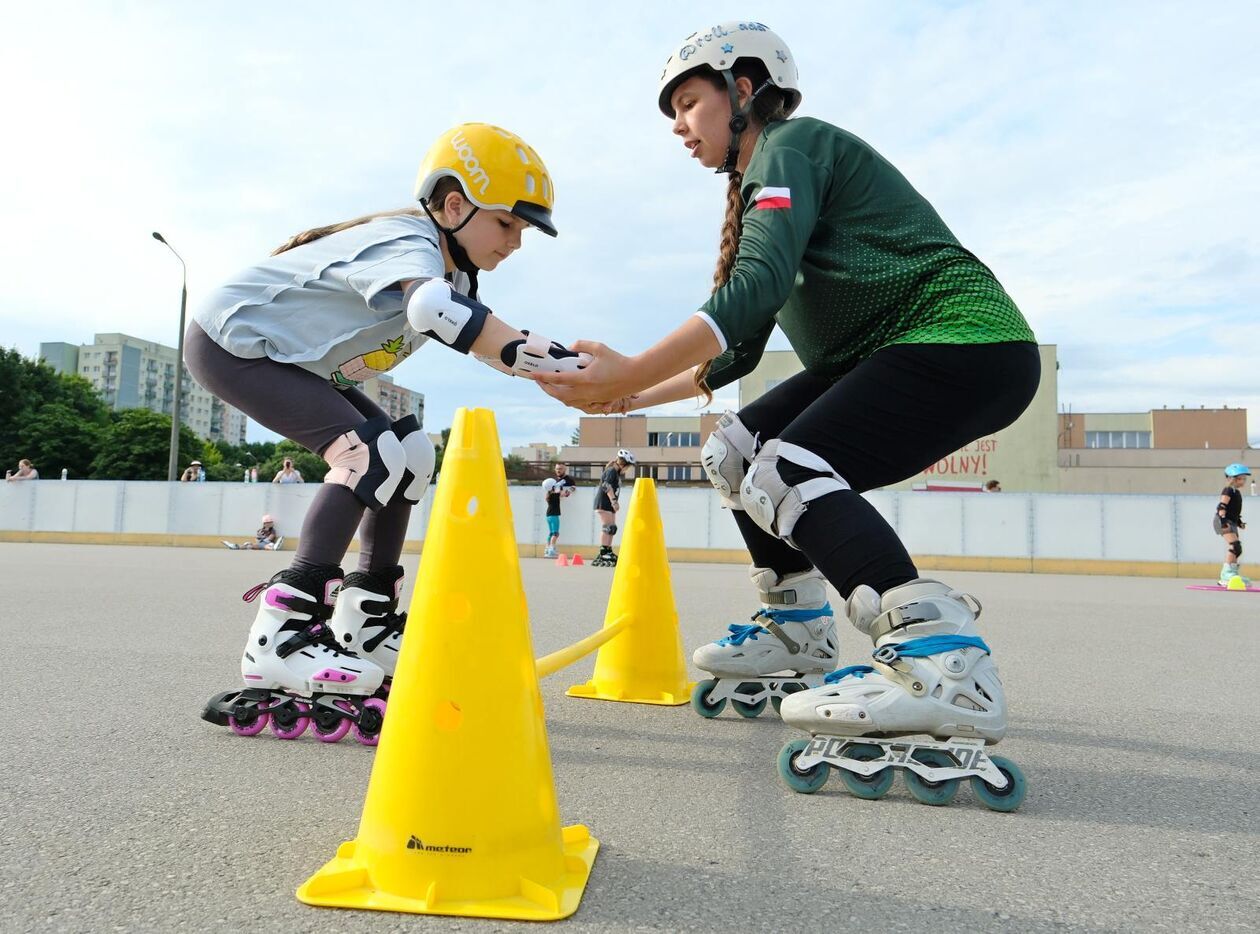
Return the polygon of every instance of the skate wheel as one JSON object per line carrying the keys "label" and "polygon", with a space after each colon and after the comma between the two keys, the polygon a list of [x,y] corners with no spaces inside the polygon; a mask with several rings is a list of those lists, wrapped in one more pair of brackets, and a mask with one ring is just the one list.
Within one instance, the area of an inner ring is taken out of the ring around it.
{"label": "skate wheel", "polygon": [[796,763],[797,757],[809,744],[809,740],[800,739],[789,742],[782,747],[777,759],[777,765],[780,778],[793,791],[805,794],[815,793],[824,785],[828,777],[828,765],[824,761],[807,769],[800,769]]}
{"label": "skate wheel", "polygon": [[335,707],[347,713],[351,716],[339,716],[335,711],[321,705],[315,705],[310,720],[310,729],[320,741],[329,743],[338,742],[350,732],[352,726],[353,706],[347,702],[342,700],[333,701]]}
{"label": "skate wheel", "polygon": [[358,722],[354,724],[353,729],[356,740],[366,746],[377,746],[387,706],[385,701],[378,698],[373,697],[366,700],[361,708]]}
{"label": "skate wheel", "polygon": [[[949,804],[956,796],[961,779],[957,778],[930,781],[908,769],[904,773],[905,784],[913,797],[920,802],[932,806],[943,806]],[[913,754],[916,761],[933,768],[955,767],[957,763],[947,754],[938,750],[928,749],[920,749]]]}
{"label": "skate wheel", "polygon": [[736,712],[741,716],[745,718],[756,718],[762,713],[767,705],[767,699],[763,697],[760,701],[749,703],[732,698],[731,705]]}
{"label": "skate wheel", "polygon": [[271,727],[273,734],[280,739],[291,740],[298,738],[306,729],[311,720],[307,715],[310,708],[306,703],[294,700],[282,703],[270,709]]}
{"label": "skate wheel", "polygon": [[994,756],[989,759],[1003,774],[1008,780],[1007,788],[995,789],[978,776],[971,778],[972,791],[988,809],[1003,812],[1015,811],[1022,803],[1026,795],[1026,779],[1019,767],[1012,761],[1004,757]]}
{"label": "skate wheel", "polygon": [[[892,768],[886,768],[870,776],[863,776],[838,767],[843,781],[848,791],[858,797],[870,800],[882,798],[890,790],[895,778]],[[883,758],[884,753],[881,747],[867,744],[858,744],[848,748],[845,752],[846,757],[859,761],[869,761]]]}
{"label": "skate wheel", "polygon": [[243,704],[239,706],[239,712],[228,716],[228,724],[233,732],[240,736],[253,736],[263,731],[269,723],[269,717],[266,711],[267,701],[263,701],[251,708]]}
{"label": "skate wheel", "polygon": [[696,713],[705,718],[713,718],[719,715],[726,706],[726,698],[711,702],[709,698],[710,693],[716,686],[718,682],[714,679],[707,679],[696,684],[691,695],[691,704]]}
{"label": "skate wheel", "polygon": [[771,698],[771,702],[776,713],[780,712],[783,701],[789,695],[805,689],[803,685],[799,684],[790,683],[782,685],[782,696],[775,696]]}

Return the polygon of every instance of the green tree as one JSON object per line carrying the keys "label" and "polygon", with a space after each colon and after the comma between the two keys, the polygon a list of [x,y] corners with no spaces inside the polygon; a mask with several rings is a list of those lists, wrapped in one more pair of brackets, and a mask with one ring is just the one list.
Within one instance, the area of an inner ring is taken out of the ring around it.
{"label": "green tree", "polygon": [[18,442],[20,447],[42,472],[43,479],[56,479],[64,468],[69,478],[80,479],[89,477],[105,425],[87,419],[65,402],[53,402],[43,406],[30,415],[18,431]]}
{"label": "green tree", "polygon": [[[171,424],[170,416],[144,409],[129,409],[113,413],[110,424],[102,434],[101,446],[92,464],[92,476],[96,479],[167,480]],[[204,444],[187,425],[180,425],[178,469],[182,472],[194,458],[200,459]]]}
{"label": "green tree", "polygon": [[225,457],[220,441],[213,442],[203,441],[200,457],[206,472],[207,481],[221,481],[242,480],[241,474],[235,466],[233,461],[228,461]]}
{"label": "green tree", "polygon": [[287,458],[292,460],[295,468],[301,473],[305,482],[321,482],[328,469],[328,465],[324,460],[293,441],[285,440],[273,445],[272,453],[258,465],[258,482],[270,482],[283,467],[283,461]]}
{"label": "green tree", "polygon": [[452,429],[449,427],[441,430],[441,440],[439,444],[435,446],[435,460],[434,475],[437,476],[441,470],[445,452]]}
{"label": "green tree", "polygon": [[27,359],[13,349],[0,349],[0,460],[9,468],[20,458],[29,458],[46,478],[56,477],[64,466],[74,477],[86,476],[100,432],[109,424],[109,411],[90,384],[76,375],[59,374],[44,362]]}

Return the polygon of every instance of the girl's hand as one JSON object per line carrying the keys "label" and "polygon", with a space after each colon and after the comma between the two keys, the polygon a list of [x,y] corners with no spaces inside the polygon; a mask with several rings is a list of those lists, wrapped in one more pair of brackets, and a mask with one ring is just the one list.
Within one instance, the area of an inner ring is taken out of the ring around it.
{"label": "girl's hand", "polygon": [[536,374],[534,378],[549,395],[569,405],[594,414],[603,410],[587,408],[618,404],[626,398],[634,395],[641,387],[634,359],[618,353],[602,343],[590,341],[577,341],[569,348],[575,352],[590,354],[591,362],[579,372]]}
{"label": "girl's hand", "polygon": [[587,406],[585,410],[590,414],[624,414],[634,409],[640,394],[633,394],[611,402],[597,403]]}

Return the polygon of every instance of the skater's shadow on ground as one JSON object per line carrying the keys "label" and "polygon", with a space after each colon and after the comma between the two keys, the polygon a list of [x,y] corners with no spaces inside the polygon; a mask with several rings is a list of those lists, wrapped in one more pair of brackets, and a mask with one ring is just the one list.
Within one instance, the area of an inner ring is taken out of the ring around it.
{"label": "skater's shadow on ground", "polygon": [[1205,762],[1228,764],[1254,773],[1260,770],[1260,753],[1245,751],[1213,749],[1190,741],[1187,731],[1187,742],[1178,744],[1127,736],[1101,735],[1043,727],[1026,727],[1019,723],[1007,737],[1042,742],[1059,746],[1078,747],[1092,750],[1096,749],[1119,750],[1164,758],[1172,757],[1185,760],[1200,766]]}
{"label": "skater's shadow on ground", "polygon": [[[574,921],[600,929],[789,931],[794,930],[934,930],[1063,932],[1063,921],[1012,914],[1009,904],[987,908],[947,907],[929,893],[922,900],[881,891],[864,894],[859,872],[838,874],[834,863],[819,860],[817,852],[793,842],[787,830],[780,840],[758,839],[757,845],[775,856],[772,865],[756,873],[756,885],[749,885],[748,854],[717,850],[690,863],[659,862],[626,854],[605,844]],[[720,909],[715,903],[715,893],[720,893]],[[837,884],[837,876],[853,880]]]}

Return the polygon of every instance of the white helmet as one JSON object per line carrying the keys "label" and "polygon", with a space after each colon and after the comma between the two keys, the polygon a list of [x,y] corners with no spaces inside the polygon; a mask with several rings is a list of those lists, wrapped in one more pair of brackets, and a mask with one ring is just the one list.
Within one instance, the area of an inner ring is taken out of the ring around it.
{"label": "white helmet", "polygon": [[[736,61],[742,58],[756,59],[764,65],[771,83],[784,92],[786,112],[790,115],[797,108],[801,100],[798,71],[790,49],[773,31],[761,23],[732,21],[690,34],[672,53],[659,80],[658,106],[665,116],[675,118],[675,113],[670,104],[672,93],[680,83],[699,69],[706,67],[719,74],[729,74]],[[728,87],[733,87],[733,81],[728,77]]]}
{"label": "white helmet", "polygon": [[634,465],[636,461],[634,454],[628,450],[624,449],[617,450],[617,457],[625,461],[627,465]]}

